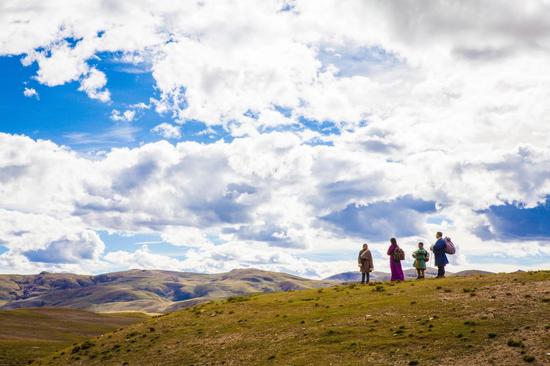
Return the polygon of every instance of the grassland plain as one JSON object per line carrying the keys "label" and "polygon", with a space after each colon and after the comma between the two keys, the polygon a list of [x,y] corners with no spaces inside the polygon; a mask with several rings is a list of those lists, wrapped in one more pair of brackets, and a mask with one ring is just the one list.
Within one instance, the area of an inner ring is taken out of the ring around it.
{"label": "grassland plain", "polygon": [[488,275],[395,283],[379,283],[368,286],[342,285],[329,288],[254,295],[211,302],[153,318],[145,322],[86,341],[36,361],[34,365],[519,365],[523,364],[548,365],[550,348],[550,271]]}
{"label": "grassland plain", "polygon": [[0,366],[6,366],[27,364],[32,360],[63,348],[75,342],[80,342],[84,340],[149,318],[146,314],[138,313],[98,314],[74,309],[57,309],[42,308],[38,309],[29,309],[7,310],[0,311]]}

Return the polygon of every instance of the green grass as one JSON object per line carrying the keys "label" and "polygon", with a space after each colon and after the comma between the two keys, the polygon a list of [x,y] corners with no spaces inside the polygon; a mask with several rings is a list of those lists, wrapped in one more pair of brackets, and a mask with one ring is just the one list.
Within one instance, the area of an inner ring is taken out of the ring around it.
{"label": "green grass", "polygon": [[109,314],[97,314],[79,310],[69,309],[55,309],[42,308],[38,309],[24,309],[0,311],[0,366],[26,364],[30,361],[64,348],[73,343],[108,332],[121,327],[125,327],[136,322],[148,319],[145,315],[137,313]]}
{"label": "green grass", "polygon": [[[388,283],[369,286],[349,285],[315,290],[262,294],[213,302],[158,317],[92,340],[84,350],[81,344],[76,350],[71,347],[51,355],[35,363],[42,365],[197,365],[215,364],[238,365],[246,364],[263,365],[291,364],[296,365],[400,365],[478,364],[513,365],[545,359],[550,338],[548,327],[549,302],[544,302],[550,287],[550,271],[448,278],[441,280],[412,281],[396,284]],[[508,339],[521,340],[521,347],[507,346]],[[473,298],[464,288],[476,288]]]}

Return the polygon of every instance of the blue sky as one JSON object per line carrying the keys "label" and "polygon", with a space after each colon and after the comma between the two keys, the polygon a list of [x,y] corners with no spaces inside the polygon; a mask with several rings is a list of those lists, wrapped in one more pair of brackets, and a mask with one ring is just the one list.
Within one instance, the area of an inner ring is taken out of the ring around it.
{"label": "blue sky", "polygon": [[[524,27],[548,24],[543,14],[548,5],[536,2],[540,10],[532,14],[520,4],[504,5],[491,1],[482,5],[488,13],[498,6],[498,21],[486,23],[477,8],[464,5],[452,13],[440,1],[413,7],[357,2],[357,7],[315,9],[306,2],[267,2],[242,9],[224,1],[151,8],[149,3],[124,3],[115,10],[97,0],[79,8],[71,4],[60,8],[46,0],[42,6],[2,8],[0,47],[0,183],[0,271],[22,273],[45,270],[93,273],[132,268],[153,268],[214,273],[240,267],[255,267],[317,277],[355,269],[355,253],[363,242],[371,243],[377,269],[387,270],[386,245],[393,235],[409,253],[419,240],[430,243],[436,230],[451,235],[461,250],[451,260],[455,270],[473,268],[501,271],[546,268],[550,262],[549,196],[550,190],[549,142],[547,97],[550,85],[546,70],[550,54],[527,45],[550,42],[544,34],[526,34]],[[231,11],[236,16],[233,22],[219,21],[218,15]],[[512,24],[505,33],[497,24]],[[403,22],[418,17],[422,22]],[[457,23],[463,32],[453,32]]]}
{"label": "blue sky", "polygon": [[[140,144],[155,141],[163,138],[149,132],[153,127],[163,122],[172,121],[171,114],[162,115],[150,110],[139,110],[139,123],[114,123],[110,117],[114,109],[124,111],[139,103],[149,103],[149,99],[158,95],[151,72],[146,69],[124,67],[114,60],[112,55],[104,54],[102,58],[101,68],[108,76],[112,101],[108,103],[100,103],[89,98],[78,90],[78,82],[71,82],[60,86],[50,87],[41,85],[33,79],[37,69],[36,64],[26,67],[21,64],[21,57],[0,57],[0,67],[5,85],[0,92],[3,101],[1,106],[3,115],[2,132],[27,135],[37,139],[47,139],[77,150],[100,150],[126,146],[134,147]],[[190,120],[182,129],[182,140],[198,141],[207,143],[225,137],[224,130],[215,127],[212,134],[198,134],[207,128],[203,122]],[[24,87],[36,89],[39,97],[25,97],[23,93]]]}

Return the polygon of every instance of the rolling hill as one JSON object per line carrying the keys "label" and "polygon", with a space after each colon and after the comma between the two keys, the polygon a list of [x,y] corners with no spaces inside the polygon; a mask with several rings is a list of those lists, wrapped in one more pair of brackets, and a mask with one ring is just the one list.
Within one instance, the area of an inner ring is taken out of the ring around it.
{"label": "rolling hill", "polygon": [[110,312],[139,311],[151,313],[158,313],[172,311],[179,308],[191,306],[208,300],[259,292],[285,291],[330,286],[332,282],[310,280],[287,274],[248,269],[237,269],[227,273],[215,274],[205,274],[152,270],[134,270],[90,276],[61,273],[51,273],[43,272],[37,275],[0,275],[0,293],[1,309],[9,309],[43,307],[57,307],[83,309],[96,312]]}
{"label": "rolling hill", "polygon": [[549,365],[550,327],[550,271],[445,278],[397,283],[386,282],[367,285],[340,285],[328,288],[250,295],[215,301],[152,318],[148,321],[77,344],[37,361],[34,365],[233,365],[494,365]]}
{"label": "rolling hill", "polygon": [[37,309],[0,310],[0,365],[4,366],[28,364],[32,360],[43,356],[77,342],[138,322],[146,320],[148,316],[138,313],[104,314],[97,314],[85,311],[72,309],[60,309],[43,308]]}
{"label": "rolling hill", "polygon": [[480,270],[465,270],[457,272],[451,275],[456,276],[471,276],[484,275],[493,274],[493,272],[486,271]]}

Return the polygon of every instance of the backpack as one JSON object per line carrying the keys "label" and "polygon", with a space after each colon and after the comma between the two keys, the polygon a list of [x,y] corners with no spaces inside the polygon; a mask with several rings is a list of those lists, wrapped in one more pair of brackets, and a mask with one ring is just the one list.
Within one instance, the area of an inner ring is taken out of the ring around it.
{"label": "backpack", "polygon": [[455,254],[456,250],[456,248],[454,244],[449,237],[445,237],[445,253],[450,254],[450,255]]}
{"label": "backpack", "polygon": [[[430,257],[429,256],[429,252],[423,249],[424,253],[421,253],[415,252],[417,257],[415,258],[418,259],[422,259],[420,258],[424,257],[423,261],[428,262]],[[414,256],[414,253],[413,254]]]}
{"label": "backpack", "polygon": [[397,247],[394,251],[393,256],[395,261],[400,261],[405,259],[405,254],[403,250],[399,247]]}

